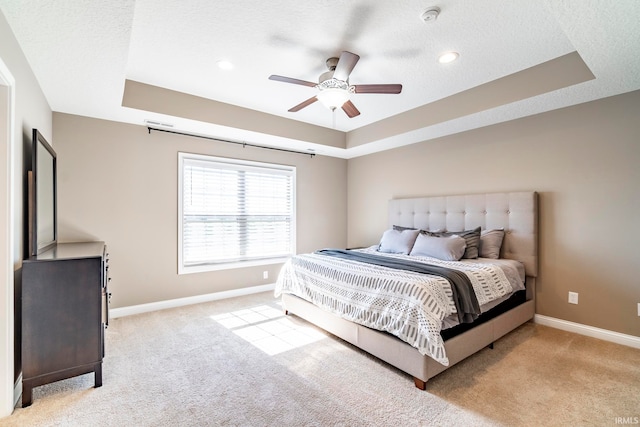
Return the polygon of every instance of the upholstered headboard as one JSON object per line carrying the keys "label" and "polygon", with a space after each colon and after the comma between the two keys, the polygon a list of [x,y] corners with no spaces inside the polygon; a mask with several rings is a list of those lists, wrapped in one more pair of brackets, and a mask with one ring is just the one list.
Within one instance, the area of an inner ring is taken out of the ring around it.
{"label": "upholstered headboard", "polygon": [[395,199],[389,201],[389,227],[396,225],[427,230],[460,231],[480,227],[484,230],[491,229],[504,228],[505,234],[500,257],[522,261],[527,276],[537,277],[538,255],[538,205],[536,192],[511,192],[509,193],[490,193],[467,195],[423,197],[419,198]]}

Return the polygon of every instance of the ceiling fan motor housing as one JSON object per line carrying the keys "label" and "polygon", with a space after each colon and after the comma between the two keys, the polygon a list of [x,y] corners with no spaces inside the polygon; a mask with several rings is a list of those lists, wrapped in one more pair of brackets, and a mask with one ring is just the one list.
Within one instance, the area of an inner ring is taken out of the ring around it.
{"label": "ceiling fan motor housing", "polygon": [[321,75],[320,75],[318,80],[319,84],[321,84],[326,81],[331,80],[333,77],[334,72],[333,70],[322,73]]}
{"label": "ceiling fan motor housing", "polygon": [[332,58],[328,58],[325,63],[326,63],[327,68],[331,71],[334,71],[339,61],[339,58],[335,57],[330,57]]}
{"label": "ceiling fan motor housing", "polygon": [[320,84],[328,80],[332,79],[337,65],[339,60],[339,58],[333,57],[327,59],[325,63],[329,71],[325,72],[321,74],[318,80]]}

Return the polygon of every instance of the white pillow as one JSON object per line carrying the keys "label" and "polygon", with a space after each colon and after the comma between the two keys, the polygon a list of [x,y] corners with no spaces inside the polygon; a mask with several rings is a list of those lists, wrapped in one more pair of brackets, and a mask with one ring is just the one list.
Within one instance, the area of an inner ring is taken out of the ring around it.
{"label": "white pillow", "polygon": [[479,256],[483,258],[499,259],[500,255],[501,246],[503,241],[504,235],[504,229],[493,229],[491,230],[485,230],[481,232],[479,247]]}
{"label": "white pillow", "polygon": [[447,261],[458,261],[463,255],[466,248],[466,242],[464,238],[457,235],[453,235],[445,237],[440,237],[430,236],[423,233],[419,234],[410,253],[411,256],[426,256],[436,258]]}
{"label": "white pillow", "polygon": [[381,239],[378,251],[381,252],[388,253],[409,254],[419,233],[419,230],[414,230],[408,229],[400,231],[398,230],[390,229],[385,231]]}

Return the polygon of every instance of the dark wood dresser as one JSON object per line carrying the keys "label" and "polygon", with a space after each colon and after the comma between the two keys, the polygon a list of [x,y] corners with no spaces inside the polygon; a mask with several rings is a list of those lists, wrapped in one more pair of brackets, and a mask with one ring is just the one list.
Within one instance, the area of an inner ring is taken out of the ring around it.
{"label": "dark wood dresser", "polygon": [[32,388],[78,375],[94,372],[96,388],[102,386],[102,362],[104,355],[104,330],[108,322],[108,256],[104,242],[60,243],[40,254],[23,261],[22,272],[22,407],[32,404]]}

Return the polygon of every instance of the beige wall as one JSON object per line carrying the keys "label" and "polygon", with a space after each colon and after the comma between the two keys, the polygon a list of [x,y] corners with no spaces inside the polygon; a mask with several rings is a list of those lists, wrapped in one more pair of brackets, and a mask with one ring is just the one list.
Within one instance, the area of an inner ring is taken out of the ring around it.
{"label": "beige wall", "polygon": [[[58,223],[61,241],[105,240],[110,252],[112,307],[120,307],[229,290],[274,282],[281,265],[272,265],[184,275],[177,275],[177,158],[180,151],[297,166],[297,252],[306,252],[328,246],[344,247],[346,243],[346,160],[320,156],[316,157],[240,146],[201,139],[157,132],[149,134],[145,127],[58,113],[54,113],[54,135],[58,157]],[[264,270],[269,271],[269,280],[262,279]]]}
{"label": "beige wall", "polygon": [[[534,190],[540,192],[540,258],[536,313],[640,337],[640,318],[637,314],[637,305],[640,301],[640,265],[638,252],[640,199],[640,90],[631,93],[463,133],[350,160],[348,166],[348,246],[374,245],[386,227],[387,200],[391,198],[501,191]],[[568,291],[579,292],[579,305],[567,304]]]}

